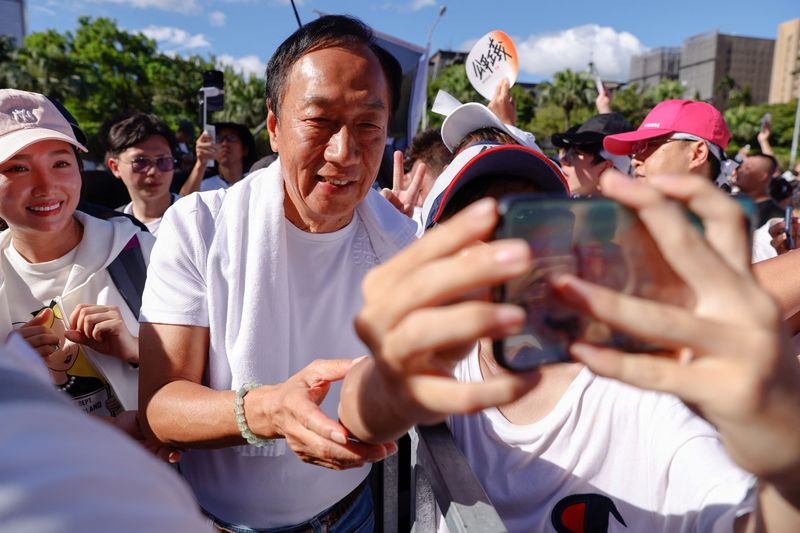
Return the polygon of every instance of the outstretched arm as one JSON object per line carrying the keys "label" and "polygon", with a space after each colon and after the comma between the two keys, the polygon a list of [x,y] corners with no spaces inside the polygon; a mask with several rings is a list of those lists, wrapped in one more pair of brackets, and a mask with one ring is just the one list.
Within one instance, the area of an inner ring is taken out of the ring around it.
{"label": "outstretched arm", "polygon": [[356,438],[369,442],[385,442],[399,437],[415,424],[440,422],[450,414],[474,412],[487,407],[509,403],[528,391],[532,383],[523,374],[504,374],[480,383],[458,383],[452,375],[457,362],[469,353],[479,338],[487,336],[500,337],[515,333],[523,326],[524,314],[520,307],[473,300],[476,291],[520,275],[530,267],[529,249],[525,241],[500,241],[484,245],[497,221],[496,204],[490,199],[474,204],[428,234],[391,260],[370,272],[364,282],[364,305],[356,320],[356,331],[375,356],[359,363],[345,378],[339,409],[340,420]]}
{"label": "outstretched arm", "polygon": [[[208,329],[201,327],[143,323],[140,330],[143,355],[140,376],[140,412],[144,414],[145,430],[159,441],[181,448],[215,448],[245,444],[237,425],[234,414],[234,391],[213,390],[201,384],[208,351]],[[290,448],[304,461],[335,469],[349,468],[380,460],[395,450],[394,445],[370,445],[347,442],[345,429],[337,422],[327,417],[319,407],[329,389],[330,383],[341,379],[352,366],[352,360],[320,360],[312,363],[281,384],[257,387],[245,396],[244,411],[248,426],[255,435],[262,438],[285,438]]]}

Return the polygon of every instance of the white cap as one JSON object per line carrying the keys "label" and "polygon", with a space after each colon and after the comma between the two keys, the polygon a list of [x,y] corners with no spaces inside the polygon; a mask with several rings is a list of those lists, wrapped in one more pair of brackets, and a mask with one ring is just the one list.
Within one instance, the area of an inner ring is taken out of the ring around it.
{"label": "white cap", "polygon": [[0,163],[4,162],[23,149],[37,142],[45,140],[60,140],[71,144],[84,152],[88,151],[85,146],[78,141],[70,124],[66,118],[48,98],[40,94],[12,89],[0,89]]}
{"label": "white cap", "polygon": [[446,117],[441,128],[441,134],[444,144],[452,153],[457,145],[470,133],[482,128],[493,127],[508,134],[520,144],[541,152],[541,150],[535,141],[535,136],[531,133],[519,129],[511,125],[504,124],[495,114],[484,105],[476,102],[470,102],[459,106]]}

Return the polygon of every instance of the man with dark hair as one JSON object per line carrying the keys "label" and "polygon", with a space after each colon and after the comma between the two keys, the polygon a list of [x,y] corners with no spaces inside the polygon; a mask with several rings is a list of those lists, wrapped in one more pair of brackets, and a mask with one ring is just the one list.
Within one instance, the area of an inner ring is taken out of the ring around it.
{"label": "man with dark hair", "polygon": [[360,285],[369,268],[385,261],[414,239],[415,225],[371,188],[379,167],[399,87],[400,65],[374,44],[371,29],[353,18],[327,15],[299,29],[277,48],[267,70],[267,122],[272,150],[280,156],[270,167],[258,170],[228,189],[191,194],[175,204],[164,220],[152,261],[142,306],[141,344],[145,355],[141,375],[141,411],[157,439],[188,449],[180,467],[207,515],[223,530],[368,531],[373,523],[371,496],[365,482],[370,464],[395,451],[394,443],[371,445],[350,441],[346,430],[337,420],[339,383],[357,358],[368,352],[351,325],[362,303]]}
{"label": "man with dark hair", "polygon": [[653,108],[636,131],[606,136],[603,142],[604,148],[611,154],[632,156],[633,176],[641,179],[659,175],[691,173],[707,177],[710,181],[716,181],[719,175],[724,151],[730,139],[730,133],[721,113],[710,104],[689,100],[666,100]]}
{"label": "man with dark hair", "polygon": [[132,201],[118,209],[123,212],[134,217],[145,225],[152,234],[156,235],[163,215],[178,197],[170,191],[176,160],[174,156],[176,144],[175,138],[169,127],[152,114],[136,113],[114,124],[109,128],[106,141],[107,153],[107,166],[114,176],[124,182]]}
{"label": "man with dark hair", "polygon": [[417,134],[412,140],[411,144],[406,153],[404,161],[404,170],[407,178],[412,177],[419,171],[421,165],[424,165],[424,174],[421,180],[414,212],[414,219],[420,224],[421,209],[424,201],[431,189],[436,179],[444,170],[452,159],[452,155],[442,141],[440,128],[431,128]]}
{"label": "man with dark hair", "polygon": [[740,192],[748,197],[755,203],[758,210],[758,227],[764,225],[770,218],[782,218],[785,212],[769,194],[770,183],[775,170],[778,166],[777,162],[773,156],[762,154],[755,154],[747,157],[733,174],[733,183],[738,187]]}

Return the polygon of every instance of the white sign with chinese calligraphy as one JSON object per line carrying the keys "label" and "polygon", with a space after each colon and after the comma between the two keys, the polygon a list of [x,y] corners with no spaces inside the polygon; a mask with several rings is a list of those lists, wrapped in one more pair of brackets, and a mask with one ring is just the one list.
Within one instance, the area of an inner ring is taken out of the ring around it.
{"label": "white sign with chinese calligraphy", "polygon": [[507,78],[511,87],[516,82],[519,69],[517,53],[514,44],[507,34],[499,30],[495,30],[485,35],[474,45],[467,58],[465,66],[468,78],[474,88],[485,98],[489,100],[493,97],[495,89],[502,79]]}

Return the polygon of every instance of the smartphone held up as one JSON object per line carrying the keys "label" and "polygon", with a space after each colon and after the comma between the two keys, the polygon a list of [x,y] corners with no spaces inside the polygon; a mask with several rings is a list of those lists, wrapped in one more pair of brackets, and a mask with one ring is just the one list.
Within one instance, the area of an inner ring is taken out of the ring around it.
{"label": "smartphone held up", "polygon": [[[616,348],[632,353],[654,353],[665,351],[657,345],[641,341],[592,318],[589,314],[571,306],[559,297],[551,282],[560,274],[568,274],[630,296],[678,306],[692,306],[695,295],[664,260],[649,232],[633,211],[612,200],[599,198],[587,199],[550,198],[533,195],[512,195],[502,199],[499,204],[500,220],[494,234],[494,239],[519,238],[528,241],[534,266],[523,276],[493,288],[493,301],[519,305],[525,309],[527,318],[524,328],[516,335],[495,341],[493,348],[495,357],[502,366],[514,371],[530,370],[546,364],[570,361],[569,345],[577,341]],[[694,219],[697,230],[703,231],[699,221],[687,211],[687,216]],[[743,205],[746,212],[753,213],[751,205]]]}
{"label": "smartphone held up", "polygon": [[[223,110],[224,106],[224,75],[222,71],[216,70],[209,70],[203,72],[203,85],[198,91],[198,104],[199,118],[202,130],[206,132],[210,135],[212,143],[216,143],[216,134],[215,127],[211,122],[210,117],[211,113]],[[208,166],[212,166],[215,164],[213,160],[209,160]]]}

